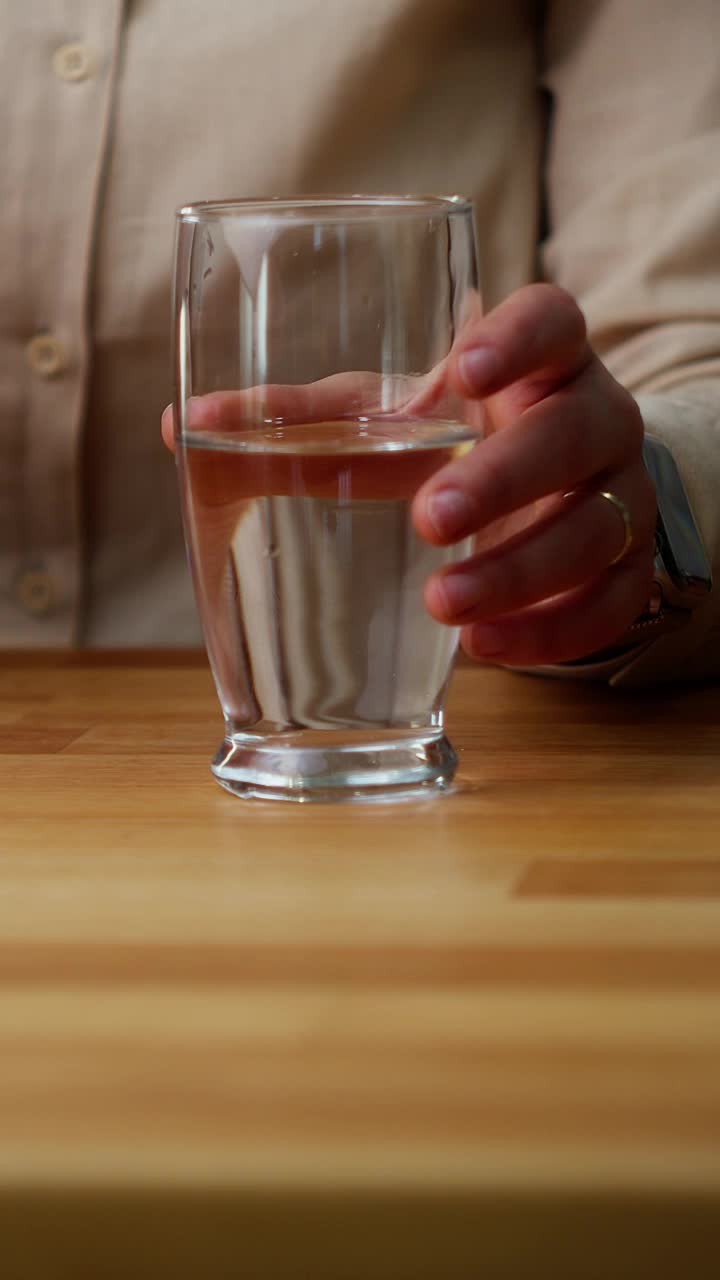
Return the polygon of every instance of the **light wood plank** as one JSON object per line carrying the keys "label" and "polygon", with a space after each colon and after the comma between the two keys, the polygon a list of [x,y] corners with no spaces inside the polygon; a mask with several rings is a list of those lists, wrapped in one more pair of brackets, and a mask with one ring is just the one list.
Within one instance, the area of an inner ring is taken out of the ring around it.
{"label": "light wood plank", "polygon": [[[212,684],[201,654],[5,655],[0,673],[0,1229],[13,1280],[51,1274],[294,1277],[310,1258],[313,1279],[532,1277],[551,1256],[553,1277],[702,1274],[720,1201],[720,689],[672,689],[628,696],[461,664],[451,693],[448,724],[461,758],[458,786],[448,797],[377,807],[291,806],[241,803],[215,786],[207,766],[221,729]],[[127,1242],[140,1239],[149,1253],[140,1259]]]}

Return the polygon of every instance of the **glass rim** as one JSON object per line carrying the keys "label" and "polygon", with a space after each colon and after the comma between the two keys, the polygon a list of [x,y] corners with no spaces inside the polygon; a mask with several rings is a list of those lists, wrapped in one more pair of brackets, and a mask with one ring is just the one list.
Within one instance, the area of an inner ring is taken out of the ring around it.
{"label": "glass rim", "polygon": [[473,202],[463,195],[383,194],[352,193],[348,194],[297,195],[261,197],[243,197],[191,202],[176,209],[175,215],[178,222],[195,223],[231,218],[271,217],[277,219],[316,221],[323,219],[335,221],[372,219],[380,214],[402,217],[445,217],[472,213]]}

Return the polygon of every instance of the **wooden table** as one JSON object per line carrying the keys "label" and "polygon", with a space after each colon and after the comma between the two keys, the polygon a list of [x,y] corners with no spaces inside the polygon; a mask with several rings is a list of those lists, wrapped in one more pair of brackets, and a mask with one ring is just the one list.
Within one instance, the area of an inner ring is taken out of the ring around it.
{"label": "wooden table", "polygon": [[207,768],[221,728],[207,667],[198,655],[6,656],[0,664],[0,1265],[4,1280],[269,1277],[316,1280],[477,1280],[498,1277],[703,1277],[716,1274],[720,1169],[720,688],[629,695],[462,665],[450,697],[449,727],[462,761],[455,794],[411,804],[324,807],[242,802],[218,789]]}

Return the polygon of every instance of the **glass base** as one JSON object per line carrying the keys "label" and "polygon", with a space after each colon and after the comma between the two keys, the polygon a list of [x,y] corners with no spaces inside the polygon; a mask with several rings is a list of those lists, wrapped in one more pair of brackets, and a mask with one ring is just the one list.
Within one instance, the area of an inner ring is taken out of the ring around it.
{"label": "glass base", "polygon": [[392,800],[439,792],[448,788],[457,767],[457,756],[441,729],[424,733],[416,731],[404,737],[363,734],[358,741],[350,741],[333,731],[308,735],[313,745],[303,742],[302,735],[295,735],[289,740],[280,735],[271,738],[235,733],[223,742],[212,763],[212,772],[219,783],[234,794],[246,798],[299,801]]}

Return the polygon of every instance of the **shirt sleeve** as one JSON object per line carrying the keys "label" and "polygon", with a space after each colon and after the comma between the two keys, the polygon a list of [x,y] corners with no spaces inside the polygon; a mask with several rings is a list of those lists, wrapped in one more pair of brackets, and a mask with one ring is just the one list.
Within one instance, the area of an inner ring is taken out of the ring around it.
{"label": "shirt sleeve", "polygon": [[574,293],[585,313],[593,345],[614,375],[636,396],[647,428],[672,449],[713,567],[715,590],[684,628],[618,660],[614,669],[597,672],[617,685],[636,685],[671,679],[703,679],[720,674],[720,242],[720,5],[714,0],[601,0],[589,6],[558,0],[547,5],[543,67],[544,81],[553,101],[545,172],[548,233],[542,248],[542,273]]}

